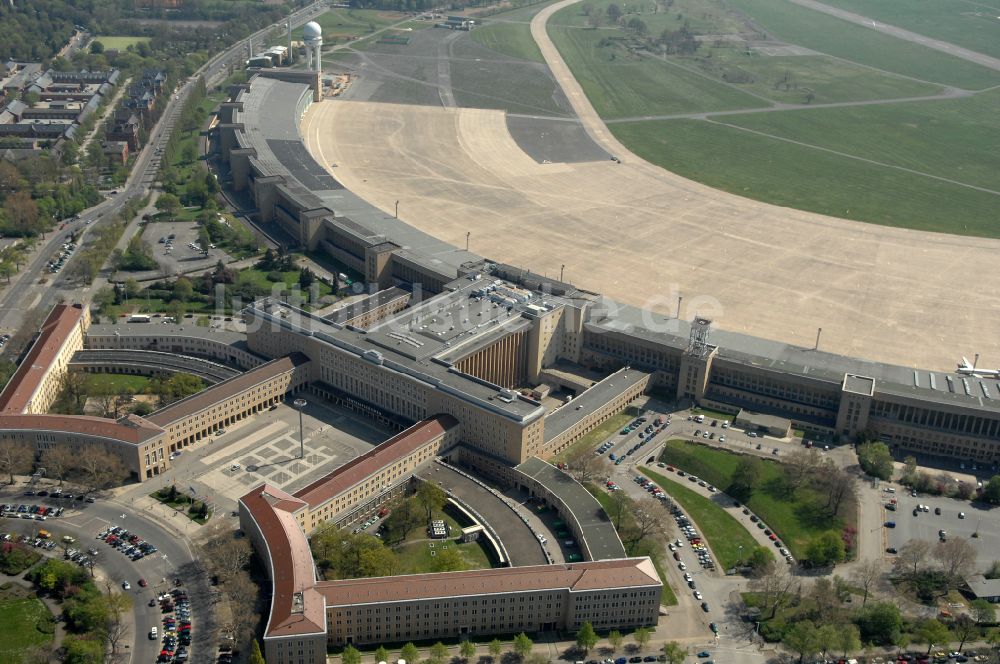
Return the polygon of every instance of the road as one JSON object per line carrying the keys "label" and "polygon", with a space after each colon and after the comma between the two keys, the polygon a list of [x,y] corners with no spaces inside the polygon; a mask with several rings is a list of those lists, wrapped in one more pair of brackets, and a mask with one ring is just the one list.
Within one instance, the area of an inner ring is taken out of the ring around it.
{"label": "road", "polygon": [[[94,505],[68,500],[67,510],[61,518],[47,520],[44,524],[32,521],[0,519],[0,530],[6,532],[35,533],[40,526],[52,533],[58,542],[64,534],[77,538],[76,548],[98,550],[96,572],[120,589],[122,582],[128,581],[134,605],[134,620],[132,634],[124,640],[131,644],[132,662],[154,662],[159,652],[159,640],[149,640],[148,634],[150,627],[161,625],[161,614],[158,606],[149,608],[148,603],[158,589],[162,589],[176,577],[182,578],[191,600],[193,630],[192,661],[209,661],[215,653],[217,632],[212,611],[206,609],[211,604],[211,595],[207,578],[197,563],[197,552],[193,550],[189,542],[175,531],[161,526],[155,516],[113,501],[99,499]],[[157,547],[157,553],[134,562],[102,541],[95,539],[95,535],[110,525],[121,525]],[[0,491],[0,502],[62,504],[49,498],[23,497],[24,485],[20,484],[12,488],[6,485]],[[146,579],[150,587],[143,589],[137,584],[140,578]],[[209,657],[200,658],[198,653],[209,653]]]}
{"label": "road", "polygon": [[[231,67],[242,66],[242,56],[248,44],[246,38],[224,52],[212,58],[173,94],[161,119],[154,128],[147,143],[139,153],[126,183],[118,194],[81,213],[81,220],[67,225],[67,229],[50,232],[39,242],[28,263],[11,281],[0,297],[0,332],[13,333],[20,328],[26,312],[37,310],[46,311],[60,301],[89,302],[96,290],[93,284],[73,283],[70,276],[82,250],[92,242],[95,229],[108,224],[127,202],[147,195],[155,183],[160,163],[157,149],[165,147],[189,93],[198,77],[204,75],[208,88],[217,85],[229,75]],[[78,248],[59,274],[50,275],[46,264],[66,240],[72,230],[81,230],[81,238]],[[327,9],[326,1],[322,0],[289,16],[294,27],[306,22]],[[251,38],[255,49],[263,45],[266,36],[278,23],[256,32]],[[39,282],[44,277],[52,277],[44,283]],[[86,226],[85,220],[93,220]]]}
{"label": "road", "polygon": [[871,18],[831,6],[815,0],[790,0],[795,4],[827,14],[843,20],[863,26],[903,40],[912,42],[994,70],[1000,71],[1000,59],[996,58],[955,45],[875,20]]}

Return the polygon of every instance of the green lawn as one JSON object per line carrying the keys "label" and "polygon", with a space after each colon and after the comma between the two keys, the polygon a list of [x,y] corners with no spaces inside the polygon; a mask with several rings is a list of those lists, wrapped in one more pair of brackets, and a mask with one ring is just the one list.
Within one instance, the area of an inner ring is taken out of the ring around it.
{"label": "green lawn", "polygon": [[716,419],[720,421],[730,421],[731,423],[736,414],[702,407],[695,407],[690,410],[694,414],[699,414],[703,415],[707,418]]}
{"label": "green lawn", "polygon": [[120,52],[126,50],[129,46],[133,46],[141,42],[149,43],[149,38],[140,36],[111,36],[106,35],[96,37],[95,40],[101,42],[106,49],[118,49]]}
{"label": "green lawn", "polygon": [[53,640],[52,634],[39,631],[39,625],[48,625],[47,629],[52,629],[51,612],[39,599],[32,597],[0,600],[0,662],[20,663],[22,655],[33,649],[48,646]]}
{"label": "green lawn", "polygon": [[645,467],[640,467],[641,471],[660,486],[687,514],[695,523],[707,540],[718,559],[723,570],[733,568],[740,562],[741,548],[744,561],[758,545],[754,539],[740,523],[717,504],[694,491],[667,478]]}
{"label": "green lawn", "polygon": [[529,23],[499,22],[498,19],[509,20],[505,14],[499,14],[493,17],[483,20],[484,25],[472,31],[470,36],[476,42],[499,53],[513,57],[536,62],[544,62],[539,49],[531,36]]}
{"label": "green lawn", "polygon": [[[765,106],[767,102],[666,61],[655,58],[629,55],[622,47],[602,41],[609,36],[609,31],[550,26],[549,34],[574,75],[581,85],[595,109],[602,118],[611,119],[652,115],[755,108]],[[577,11],[573,6],[557,12]]]}
{"label": "green lawn", "polygon": [[873,19],[996,57],[1000,57],[1000,23],[997,19],[1000,14],[1000,3],[995,0],[977,0],[973,3],[966,0],[940,0],[917,2],[906,0],[824,0],[825,4],[848,10]]}
{"label": "green lawn", "polygon": [[855,24],[782,0],[726,0],[729,7],[748,16],[759,26],[778,39],[861,64],[924,80],[971,89],[981,89],[1000,83],[1000,73],[928,48],[890,36],[867,27]]}
{"label": "green lawn", "polygon": [[487,569],[492,566],[486,553],[478,542],[458,543],[457,539],[409,542],[394,548],[399,564],[399,574],[405,574],[428,573],[434,570],[434,558],[431,554],[440,552],[446,548],[456,547],[463,557],[467,569]]}
{"label": "green lawn", "polygon": [[[696,120],[676,120],[610,124],[613,134],[638,155],[673,172],[712,187],[760,201],[859,221],[921,230],[1000,238],[1000,228],[995,224],[998,196],[985,192],[742,130],[736,127]],[[922,139],[940,145],[948,133],[935,126],[924,131],[914,130],[914,138],[905,146],[895,146],[892,154],[880,155],[889,159],[912,146],[916,153],[925,151],[915,146]],[[880,126],[855,126],[859,140],[879,141]],[[954,148],[936,156],[944,161],[962,160],[962,152]],[[725,123],[751,123],[765,120],[726,117]],[[825,142],[822,125],[816,125],[813,136],[817,142]],[[989,146],[997,137],[983,131],[982,144]],[[969,161],[971,171],[981,170],[976,158]],[[965,178],[964,170],[950,174],[955,178]],[[803,116],[803,126],[816,116]],[[923,168],[936,169],[934,163],[924,163]]]}
{"label": "green lawn", "polygon": [[[253,267],[240,270],[237,275],[237,284],[251,283],[259,288],[270,292],[276,284],[285,286],[285,288],[298,287],[299,270],[283,271],[279,273],[282,277],[282,282],[273,282],[268,280],[268,272]],[[331,294],[332,290],[329,285],[316,279],[314,283],[318,284],[320,297]]]}
{"label": "green lawn", "polygon": [[941,86],[874,71],[867,67],[822,55],[798,56],[790,57],[765,55],[758,51],[749,52],[739,44],[726,42],[719,46],[706,45],[699,50],[697,58],[683,60],[716,79],[738,82],[739,87],[778,102],[796,104],[813,104],[935,95],[941,91]]}
{"label": "green lawn", "polygon": [[[661,600],[662,605],[672,606],[677,604],[677,598],[669,583],[663,568],[664,547],[662,542],[656,542],[652,540],[641,541],[632,551],[626,551],[631,556],[649,556],[653,562],[654,566],[663,585]],[[613,511],[610,494],[605,490],[592,484],[584,484],[585,488],[597,499],[606,513]],[[623,517],[623,527],[627,524],[632,517],[630,512],[626,511]]]}
{"label": "green lawn", "polygon": [[[763,464],[761,478],[747,503],[748,507],[774,531],[797,558],[804,557],[805,547],[812,538],[829,530],[835,530],[839,533],[844,524],[842,519],[828,517],[826,513],[816,507],[816,501],[822,503],[824,498],[808,487],[799,489],[791,498],[782,489],[786,472],[780,464],[767,460]],[[720,450],[678,439],[671,439],[666,444],[660,460],[697,476],[723,490],[728,487],[741,456],[724,450]]]}
{"label": "green lawn", "polygon": [[614,416],[585,435],[581,439],[553,457],[553,461],[563,461],[574,454],[580,449],[595,449],[606,440],[614,436],[630,422],[638,416],[637,410],[633,407],[629,407],[624,412]]}
{"label": "green lawn", "polygon": [[150,377],[137,375],[107,373],[103,374],[87,374],[86,394],[96,395],[104,393],[105,388],[108,388],[110,394],[121,394],[125,393],[140,394],[144,393],[150,382]]}

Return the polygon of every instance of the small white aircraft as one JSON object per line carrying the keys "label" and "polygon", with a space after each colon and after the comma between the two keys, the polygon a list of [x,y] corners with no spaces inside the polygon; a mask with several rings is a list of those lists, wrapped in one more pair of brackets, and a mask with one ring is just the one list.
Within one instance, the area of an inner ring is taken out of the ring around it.
{"label": "small white aircraft", "polygon": [[982,369],[974,367],[964,355],[961,362],[957,368],[957,373],[965,375],[992,378],[1000,378],[1000,370],[996,370]]}

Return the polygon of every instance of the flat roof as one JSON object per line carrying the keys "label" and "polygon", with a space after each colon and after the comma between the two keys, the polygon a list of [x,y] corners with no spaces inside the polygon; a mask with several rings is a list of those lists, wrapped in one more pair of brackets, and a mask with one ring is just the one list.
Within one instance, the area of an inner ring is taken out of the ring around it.
{"label": "flat roof", "polygon": [[753,426],[772,428],[789,429],[791,425],[791,421],[787,418],[769,414],[755,412],[745,409],[741,409],[736,417],[736,421],[741,421],[750,422]]}
{"label": "flat roof", "polygon": [[179,420],[202,411],[219,403],[256,385],[306,364],[311,360],[302,353],[294,352],[286,356],[273,360],[239,375],[216,384],[188,397],[167,406],[149,415],[148,420],[162,427],[166,427]]}
{"label": "flat roof", "polygon": [[875,382],[873,378],[851,374],[845,374],[843,386],[844,391],[869,396],[873,396]]}
{"label": "flat roof", "polygon": [[285,185],[307,209],[327,208],[335,214],[337,224],[345,218],[352,223],[358,235],[378,239],[372,243],[389,241],[399,245],[399,257],[448,277],[457,276],[459,267],[467,262],[481,260],[480,256],[460,249],[399,220],[346,189],[313,158],[303,144],[298,129],[300,103],[305,95],[313,95],[308,85],[257,76],[251,79],[249,88],[240,95],[244,110],[235,114],[234,122],[243,124],[244,130],[240,145],[256,148],[256,161],[271,175],[284,175]]}
{"label": "flat roof", "polygon": [[157,323],[155,317],[150,323],[92,324],[87,331],[87,337],[169,337],[202,338],[234,346],[241,345],[245,347],[247,335],[243,333],[225,329],[199,326],[193,322],[185,324],[169,324]]}
{"label": "flat roof", "polygon": [[324,319],[340,324],[346,324],[351,320],[368,313],[397,299],[410,296],[411,292],[394,286],[377,292],[338,308],[324,316]]}
{"label": "flat roof", "polygon": [[238,499],[260,531],[268,551],[271,567],[272,594],[265,638],[273,638],[322,633],[326,633],[326,618],[322,596],[314,590],[316,580],[313,559],[308,542],[293,513],[305,506],[304,502],[271,485],[262,484]]}
{"label": "flat roof", "polygon": [[566,431],[593,412],[646,378],[650,374],[633,368],[623,368],[593,385],[575,398],[550,413],[545,420],[545,437],[546,443]]}
{"label": "flat roof", "polygon": [[536,457],[531,457],[519,465],[515,469],[539,482],[554,495],[560,498],[578,521],[591,556],[595,560],[617,559],[627,557],[623,545],[614,527],[603,508],[594,496],[570,476],[548,463]]}
{"label": "flat roof", "polygon": [[295,497],[314,508],[328,501],[373,475],[380,470],[405,457],[420,447],[441,436],[458,425],[458,421],[450,415],[440,415],[417,423],[365,453],[334,470],[330,473],[296,492]]}
{"label": "flat roof", "polygon": [[966,578],[966,583],[970,590],[977,598],[992,597],[1000,596],[1000,579],[986,579],[982,573]]}
{"label": "flat roof", "polygon": [[432,574],[422,574],[320,582],[316,584],[317,590],[325,596],[327,607],[349,607],[356,604],[426,600],[436,598],[454,598],[474,595],[566,590],[572,593],[608,589],[656,588],[662,585],[649,558],[630,558],[610,561],[490,569]]}
{"label": "flat roof", "polygon": [[0,412],[7,414],[18,414],[24,412],[56,357],[62,349],[76,326],[80,324],[84,312],[81,305],[57,304],[50,312],[40,329],[39,335],[0,395]]}
{"label": "flat roof", "polygon": [[[269,324],[312,337],[340,352],[349,353],[367,360],[385,370],[408,376],[449,394],[454,395],[479,407],[525,424],[542,416],[545,409],[539,404],[517,395],[507,399],[500,387],[478,378],[463,373],[432,357],[424,356],[417,359],[397,351],[396,340],[388,334],[398,329],[400,334],[412,336],[405,324],[393,323],[403,316],[404,321],[412,314],[412,307],[366,331],[349,329],[308,314],[286,304],[269,300],[259,300],[245,310],[246,316],[261,317],[261,324]],[[426,337],[413,337],[416,344]],[[433,302],[439,295],[426,302]]]}

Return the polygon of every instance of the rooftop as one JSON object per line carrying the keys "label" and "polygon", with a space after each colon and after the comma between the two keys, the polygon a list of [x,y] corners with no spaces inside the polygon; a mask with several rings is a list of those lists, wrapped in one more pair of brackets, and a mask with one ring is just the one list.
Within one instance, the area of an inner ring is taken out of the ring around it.
{"label": "rooftop", "polygon": [[163,429],[146,419],[133,415],[117,420],[88,416],[66,415],[48,415],[0,414],[0,430],[24,430],[62,432],[127,442],[133,444],[140,444],[163,433]]}
{"label": "rooftop", "polygon": [[970,590],[977,598],[1000,597],[1000,579],[986,579],[984,575],[979,574],[970,577],[966,579],[966,583]]}
{"label": "rooftop", "polygon": [[548,415],[545,421],[545,438],[548,442],[568,429],[597,409],[605,405],[615,397],[646,378],[650,374],[633,368],[623,368],[592,386],[577,397],[553,411]]}
{"label": "rooftop", "polygon": [[615,529],[601,505],[593,495],[567,474],[548,463],[536,457],[531,457],[516,467],[516,470],[536,480],[561,500],[572,513],[580,525],[590,556],[593,560],[601,560],[625,558],[626,553]]}
{"label": "rooftop", "polygon": [[257,487],[238,500],[261,532],[271,566],[272,593],[270,613],[264,637],[283,637],[327,632],[323,598],[314,588],[315,576],[313,561],[309,545],[294,516],[294,512],[304,507],[304,503],[276,487],[264,484]]}
{"label": "rooftop", "polygon": [[80,324],[84,313],[81,305],[71,305],[59,304],[54,307],[41,327],[39,335],[0,396],[0,413],[9,414],[22,414],[29,406],[34,395],[55,358],[63,348],[76,326]]}
{"label": "rooftop", "polygon": [[407,456],[420,447],[441,436],[459,424],[451,415],[440,415],[416,424],[363,454],[295,493],[295,497],[315,508],[333,498],[396,461]]}
{"label": "rooftop", "polygon": [[167,406],[149,415],[148,420],[162,427],[166,427],[179,420],[192,415],[217,404],[252,387],[306,364],[310,361],[305,355],[293,352],[287,356],[274,360],[232,378],[216,384],[197,393]]}
{"label": "rooftop", "polygon": [[661,587],[661,583],[649,558],[632,558],[596,562],[489,569],[446,573],[410,575],[320,582],[316,584],[317,590],[325,596],[327,607],[349,607],[354,604],[423,600],[437,598],[451,598],[474,595],[556,590],[579,592],[601,589]]}

